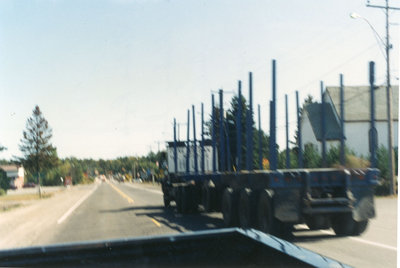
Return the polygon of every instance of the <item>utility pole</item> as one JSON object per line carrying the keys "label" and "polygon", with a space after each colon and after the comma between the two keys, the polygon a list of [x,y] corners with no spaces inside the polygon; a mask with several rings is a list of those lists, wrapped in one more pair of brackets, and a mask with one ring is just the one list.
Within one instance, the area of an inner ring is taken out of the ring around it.
{"label": "utility pole", "polygon": [[400,8],[392,7],[389,6],[389,0],[385,0],[385,6],[371,5],[369,0],[367,0],[367,7],[378,8],[385,10],[386,22],[386,40],[385,44],[386,56],[386,91],[387,107],[388,129],[388,141],[389,161],[388,166],[389,164],[390,189],[390,193],[394,196],[396,194],[395,187],[394,164],[393,136],[392,107],[392,94],[390,78],[390,50],[392,47],[389,41],[389,10],[400,10]]}
{"label": "utility pole", "polygon": [[157,143],[158,152],[157,150],[158,154],[160,151],[160,143],[163,141],[156,141],[154,142]]}

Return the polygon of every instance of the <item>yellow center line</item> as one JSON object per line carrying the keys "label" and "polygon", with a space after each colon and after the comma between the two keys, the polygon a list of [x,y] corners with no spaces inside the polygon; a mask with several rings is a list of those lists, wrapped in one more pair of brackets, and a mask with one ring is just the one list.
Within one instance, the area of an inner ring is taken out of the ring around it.
{"label": "yellow center line", "polygon": [[[109,185],[123,197],[128,200],[128,202],[132,204],[133,203],[134,203],[133,199],[131,198],[115,186],[111,183],[107,182]],[[153,218],[150,218],[153,223],[158,227],[161,227],[162,226],[158,221]]]}
{"label": "yellow center line", "polygon": [[161,227],[161,224],[153,218],[151,218],[152,221],[156,226]]}
{"label": "yellow center line", "polygon": [[134,202],[134,200],[127,195],[115,186],[113,184],[109,183],[108,184],[123,197],[129,202],[127,203],[133,204]]}

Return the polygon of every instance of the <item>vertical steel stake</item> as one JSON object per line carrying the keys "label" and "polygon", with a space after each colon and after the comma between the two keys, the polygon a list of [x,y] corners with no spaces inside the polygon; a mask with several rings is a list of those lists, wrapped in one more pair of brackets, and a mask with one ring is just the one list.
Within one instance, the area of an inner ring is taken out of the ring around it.
{"label": "vertical steel stake", "polygon": [[372,60],[369,64],[369,71],[370,93],[370,107],[371,125],[369,133],[370,148],[371,156],[371,166],[372,168],[376,168],[376,157],[377,135],[377,131],[375,125],[375,94],[374,92],[375,88],[374,84],[375,76],[375,64]]}
{"label": "vertical steel stake", "polygon": [[201,170],[204,175],[205,171],[205,159],[204,142],[204,105],[205,104],[201,103]]}
{"label": "vertical steel stake", "polygon": [[289,128],[288,111],[288,96],[289,95],[285,94],[285,107],[286,115],[285,113],[286,125],[286,168],[289,169],[290,167],[290,159],[289,142]]}
{"label": "vertical steel stake", "polygon": [[262,139],[261,122],[261,117],[260,106],[258,103],[258,126],[259,142],[258,147],[259,145],[259,169],[261,170],[263,169],[262,160],[263,159],[262,152]]}
{"label": "vertical steel stake", "polygon": [[345,166],[345,134],[344,123],[345,119],[344,110],[344,91],[343,78],[343,74],[340,74],[340,122],[341,128],[340,147],[340,164],[343,166]]}
{"label": "vertical steel stake", "polygon": [[220,130],[220,152],[221,158],[220,160],[221,164],[220,169],[221,171],[225,171],[226,169],[225,160],[225,152],[224,125],[224,119],[223,112],[224,114],[223,103],[223,91],[221,88],[219,91],[220,111],[220,120],[219,124]]}
{"label": "vertical steel stake", "polygon": [[321,123],[322,147],[322,167],[326,167],[326,123],[325,103],[324,94],[324,85],[322,81],[320,82],[321,92]]}
{"label": "vertical steel stake", "polygon": [[[174,117],[174,166],[175,174],[179,173],[178,172],[177,161],[177,148],[176,131],[176,120]],[[136,177],[136,171],[135,173],[135,179]]]}
{"label": "vertical steel stake", "polygon": [[246,158],[246,169],[248,170],[252,170],[253,168],[253,111],[252,90],[252,74],[253,73],[249,72],[249,108],[248,112],[246,116],[246,134],[247,132],[246,139],[246,147],[247,151]]}
{"label": "vertical steel stake", "polygon": [[211,124],[212,146],[212,169],[214,173],[217,171],[216,166],[216,144],[215,125],[215,107],[214,94],[212,94],[212,113]]}
{"label": "vertical steel stake", "polygon": [[186,147],[187,145],[186,160],[186,173],[189,173],[190,171],[190,160],[190,135],[189,137],[190,131],[190,111],[188,108],[187,113],[187,142]]}
{"label": "vertical steel stake", "polygon": [[300,115],[301,115],[300,111],[299,98],[299,93],[300,92],[296,91],[296,101],[297,115],[297,119],[298,137],[298,164],[299,168],[303,168],[304,167],[303,160],[303,155],[302,138],[301,119]]}
{"label": "vertical steel stake", "polygon": [[270,156],[271,160],[270,161],[270,167],[273,171],[277,169],[277,156],[276,135],[276,60],[272,60],[272,101],[270,105],[271,109],[270,131],[270,141],[271,145]]}
{"label": "vertical steel stake", "polygon": [[237,131],[237,160],[236,167],[237,171],[240,171],[241,169],[241,164],[242,144],[242,139],[241,141],[242,135],[242,127],[241,123],[242,119],[242,102],[241,85],[241,81],[238,81],[238,107],[237,111],[238,111],[236,118],[237,123],[236,124],[237,128],[236,133]]}
{"label": "vertical steel stake", "polygon": [[195,114],[195,109],[194,105],[192,105],[192,109],[193,123],[193,135],[194,139],[193,141],[194,147],[193,145],[194,163],[194,168],[195,174],[198,174],[198,165],[197,148],[196,131]]}

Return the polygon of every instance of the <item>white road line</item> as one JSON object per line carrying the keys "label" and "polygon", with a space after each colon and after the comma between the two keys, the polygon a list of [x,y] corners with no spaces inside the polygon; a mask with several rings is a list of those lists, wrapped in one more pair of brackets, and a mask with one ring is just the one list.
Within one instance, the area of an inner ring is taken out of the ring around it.
{"label": "white road line", "polygon": [[[350,239],[354,241],[355,241],[366,244],[387,249],[394,251],[397,251],[397,247],[395,247],[379,243],[363,239],[355,237],[347,237]],[[325,230],[320,230],[322,233],[334,235],[334,232]]]}
{"label": "white road line", "polygon": [[383,248],[395,251],[397,252],[397,248],[392,246],[387,245],[375,242],[366,240],[359,238],[354,237],[350,237],[350,239],[356,241],[367,244]]}
{"label": "white road line", "polygon": [[98,186],[97,184],[93,189],[80,199],[61,217],[58,219],[57,224],[61,224],[69,215],[85,201],[97,188]]}
{"label": "white road line", "polygon": [[137,189],[143,190],[154,193],[161,195],[163,195],[162,191],[151,189],[146,188],[142,187],[138,187],[130,184],[124,184],[132,188]]}

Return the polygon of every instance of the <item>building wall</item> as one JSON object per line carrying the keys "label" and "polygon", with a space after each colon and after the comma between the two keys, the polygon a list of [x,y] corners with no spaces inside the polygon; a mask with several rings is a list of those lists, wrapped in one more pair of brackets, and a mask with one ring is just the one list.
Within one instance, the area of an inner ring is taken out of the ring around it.
{"label": "building wall", "polygon": [[[370,127],[370,122],[346,122],[345,125],[346,146],[356,152],[356,154],[368,157],[369,153],[369,142],[368,135]],[[378,134],[378,148],[382,145],[386,148],[388,148],[388,135],[387,122],[380,121],[375,123]],[[398,146],[398,123],[396,120],[393,124],[393,146],[396,147]]]}
{"label": "building wall", "polygon": [[10,185],[12,188],[16,188],[19,189],[23,187],[24,183],[24,178],[25,172],[23,167],[19,167],[15,166],[15,168],[13,168],[7,171],[6,172],[7,177],[10,178]]}
{"label": "building wall", "polygon": [[[302,133],[303,151],[306,144],[312,144],[317,148],[318,152],[322,154],[322,143],[318,141],[317,140],[314,133],[309,119],[307,114],[305,112],[305,115],[302,120],[301,124],[302,128]],[[327,152],[331,147],[338,146],[339,142],[340,141],[327,141],[326,144]]]}
{"label": "building wall", "polygon": [[310,143],[315,145],[318,146],[318,142],[317,141],[314,133],[308,116],[307,113],[303,113],[305,114],[302,118],[301,124],[302,130],[302,140],[303,146]]}
{"label": "building wall", "polygon": [[[345,135],[346,139],[345,142],[346,146],[355,152],[359,156],[369,157],[369,135],[370,123],[367,116],[364,121],[345,121]],[[305,114],[302,119],[302,130],[303,146],[308,143],[312,143],[317,147],[319,152],[321,152],[321,143],[317,141],[313,132],[310,122],[306,113]],[[375,124],[378,135],[378,147],[383,146],[388,149],[388,125],[387,121],[378,121]],[[382,120],[386,119],[386,95],[382,95],[381,95],[381,105],[377,104],[378,105],[376,109],[380,112]],[[393,120],[393,146],[398,148],[398,119]],[[361,109],[362,107],[364,114],[369,113],[369,109],[365,111],[365,106],[353,99],[352,103]],[[338,146],[341,141],[327,141],[327,151],[332,146]],[[325,101],[334,106],[333,101],[329,94],[325,94]],[[340,115],[339,113],[340,106],[336,106],[337,110],[335,116],[339,119]],[[355,110],[353,105],[352,107],[353,113],[357,112],[357,107]],[[345,119],[346,117],[346,112],[349,113],[348,109],[345,109]],[[384,91],[378,93],[380,94],[384,94]],[[376,94],[376,101],[379,102]],[[396,118],[394,113],[392,118]],[[369,103],[365,104],[369,107]],[[347,120],[351,120],[349,116]],[[395,107],[397,102],[394,102]]]}
{"label": "building wall", "polygon": [[6,171],[6,174],[8,178],[11,178],[18,177],[18,170],[16,169],[14,170],[10,170]]}
{"label": "building wall", "polygon": [[[355,152],[359,156],[369,157],[369,140],[368,135],[370,127],[370,122],[345,122],[345,136],[346,138],[345,142],[346,146]],[[317,141],[313,131],[309,120],[307,115],[305,115],[302,120],[302,130],[303,150],[305,145],[309,143],[314,144],[320,153],[322,152],[322,147],[321,142]],[[388,148],[388,141],[387,122],[383,121],[380,121],[375,123],[378,134],[378,148],[382,145],[386,148]],[[393,121],[393,146],[398,148],[398,121]],[[340,143],[340,141],[327,141],[327,151],[333,146],[338,146]]]}
{"label": "building wall", "polygon": [[18,170],[18,177],[20,177],[24,178],[25,172],[23,167],[19,167]]}
{"label": "building wall", "polygon": [[10,185],[13,187],[17,187],[15,188],[19,189],[23,188],[24,182],[24,177],[17,177],[15,178],[11,178],[10,183]]}

